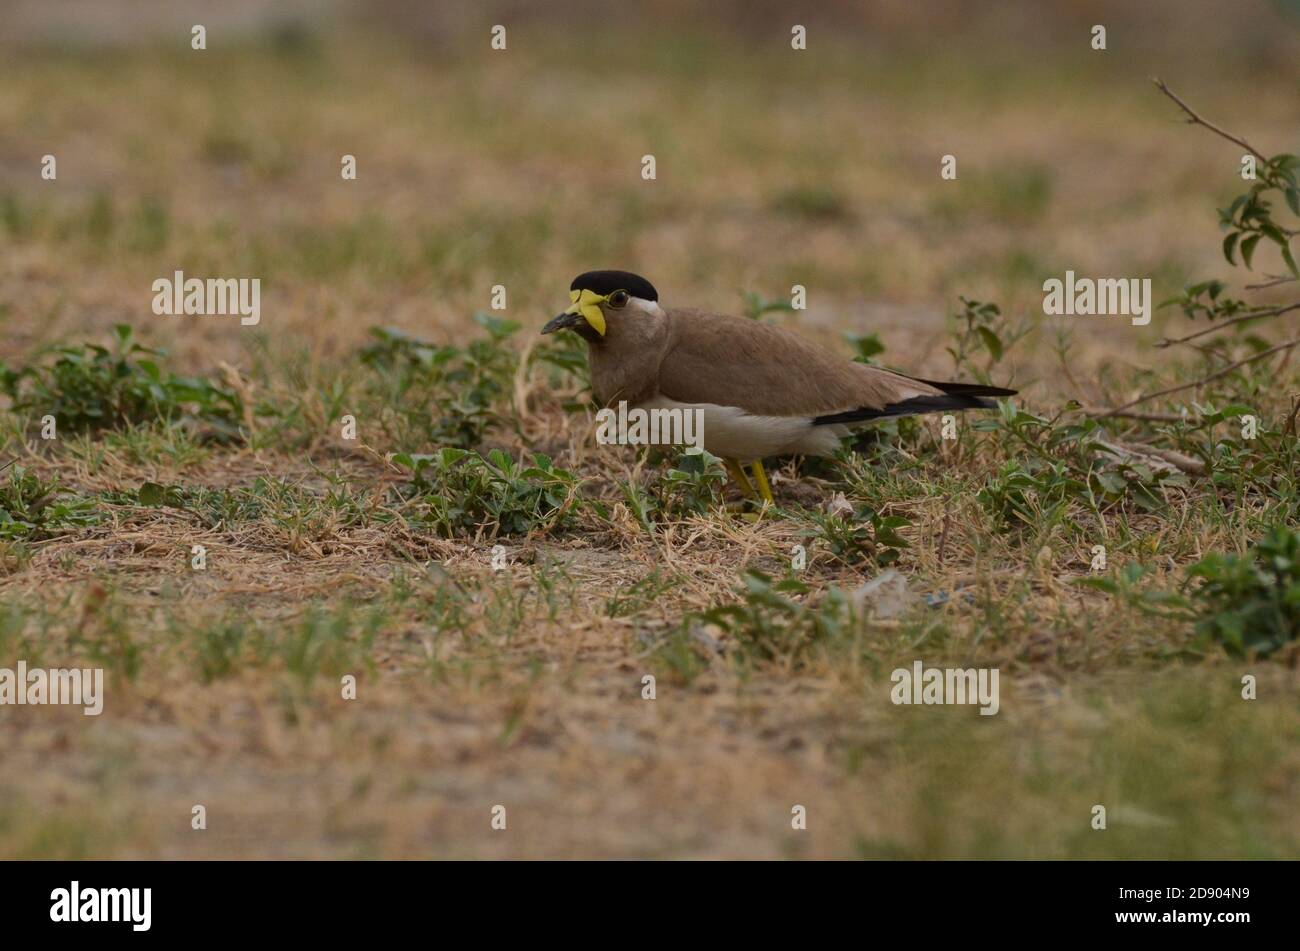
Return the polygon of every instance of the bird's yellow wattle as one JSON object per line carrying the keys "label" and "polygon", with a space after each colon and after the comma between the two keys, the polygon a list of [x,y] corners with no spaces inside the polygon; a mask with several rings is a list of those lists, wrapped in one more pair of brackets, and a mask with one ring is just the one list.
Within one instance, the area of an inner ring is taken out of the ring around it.
{"label": "bird's yellow wattle", "polygon": [[565,313],[580,314],[592,328],[603,337],[606,333],[606,322],[602,311],[599,305],[608,298],[585,289],[580,291],[573,289],[570,293],[572,304]]}

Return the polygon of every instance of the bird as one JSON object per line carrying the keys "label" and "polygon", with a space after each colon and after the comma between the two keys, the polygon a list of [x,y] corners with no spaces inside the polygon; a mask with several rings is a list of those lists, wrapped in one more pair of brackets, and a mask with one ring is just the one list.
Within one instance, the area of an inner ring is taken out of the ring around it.
{"label": "bird", "polygon": [[[685,307],[662,307],[655,287],[646,278],[624,270],[590,270],[575,277],[570,286],[570,306],[543,326],[541,334],[570,330],[586,341],[593,396],[605,408],[626,401],[628,408],[701,410],[703,449],[722,459],[727,472],[745,496],[775,505],[763,459],[783,455],[831,456],[853,428],[880,419],[928,413],[997,408],[992,398],[1015,395],[1016,390],[979,384],[925,380],[843,358],[791,331],[749,319]],[[747,466],[757,491],[744,473]]]}

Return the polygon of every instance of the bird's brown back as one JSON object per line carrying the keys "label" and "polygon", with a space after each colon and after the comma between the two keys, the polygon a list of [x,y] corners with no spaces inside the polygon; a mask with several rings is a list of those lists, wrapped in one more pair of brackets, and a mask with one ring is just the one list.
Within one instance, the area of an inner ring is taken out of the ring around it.
{"label": "bird's brown back", "polygon": [[782,416],[829,414],[864,407],[878,408],[913,397],[939,394],[939,389],[891,372],[851,361],[824,349],[790,331],[747,319],[683,308],[669,310],[669,343],[660,366],[659,392],[670,399],[691,403],[710,403],[739,407],[752,414]]}

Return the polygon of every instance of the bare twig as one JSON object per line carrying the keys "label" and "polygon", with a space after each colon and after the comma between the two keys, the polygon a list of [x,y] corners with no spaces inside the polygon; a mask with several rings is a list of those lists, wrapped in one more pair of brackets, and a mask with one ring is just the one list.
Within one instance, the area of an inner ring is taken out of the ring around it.
{"label": "bare twig", "polygon": [[1300,301],[1286,306],[1260,311],[1238,316],[1219,322],[1208,328],[1180,338],[1166,338],[1155,344],[1159,348],[1164,348],[1172,345],[1181,344],[1218,331],[1229,326],[1246,321],[1274,316],[1279,316],[1293,310],[1300,309]]}
{"label": "bare twig", "polygon": [[1199,124],[1223,138],[1247,150],[1262,162],[1268,164],[1269,159],[1243,139],[1226,131],[1204,119],[1168,88],[1164,82],[1158,78],[1152,77],[1153,82],[1159,90],[1175,102],[1188,116],[1188,123]]}
{"label": "bare twig", "polygon": [[1181,471],[1193,474],[1204,474],[1206,469],[1203,461],[1171,449],[1159,447],[1143,446],[1144,451],[1172,465]]}
{"label": "bare twig", "polygon": [[[951,523],[951,512],[949,508],[945,508],[945,512],[937,551],[936,560],[941,565],[943,561]],[[948,503],[951,504],[951,498]]]}
{"label": "bare twig", "polygon": [[1199,387],[1221,378],[1239,367],[1261,360],[1276,353],[1290,350],[1300,344],[1300,338],[1296,338],[1265,350],[1244,359],[1231,363],[1214,373],[1190,383],[1182,384],[1143,395],[1121,406],[1100,414],[1098,418],[1102,418],[1123,415],[1123,411],[1150,400],[1185,390]]}
{"label": "bare twig", "polygon": [[1294,350],[1290,350],[1285,355],[1276,368],[1275,371],[1277,378],[1281,378],[1286,371],[1294,354]]}
{"label": "bare twig", "polygon": [[1297,413],[1300,413],[1300,395],[1294,395],[1292,398],[1292,408],[1284,432],[1284,436],[1292,436],[1296,434],[1296,429]]}
{"label": "bare twig", "polygon": [[1203,461],[1172,450],[1146,445],[1098,440],[1097,444],[1103,451],[1122,463],[1130,464],[1143,463],[1159,471],[1180,471],[1193,474],[1204,474],[1205,468]]}
{"label": "bare twig", "polygon": [[1147,421],[1166,422],[1178,422],[1188,420],[1188,415],[1168,413],[1150,412],[1122,412],[1101,407],[1084,407],[1083,411],[1085,415],[1094,418],[1110,417],[1134,419]]}
{"label": "bare twig", "polygon": [[1296,278],[1289,276],[1265,275],[1267,280],[1262,282],[1243,285],[1246,290],[1258,290],[1267,289],[1284,284],[1296,282]]}

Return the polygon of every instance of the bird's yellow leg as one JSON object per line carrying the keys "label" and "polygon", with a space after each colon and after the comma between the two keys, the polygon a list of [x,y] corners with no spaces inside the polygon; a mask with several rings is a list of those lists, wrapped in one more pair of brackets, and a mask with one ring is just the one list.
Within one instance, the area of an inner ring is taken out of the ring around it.
{"label": "bird's yellow leg", "polygon": [[736,460],[727,458],[723,460],[724,466],[730,477],[738,486],[744,496],[748,498],[753,498],[756,494],[748,479],[745,474],[744,470]]}
{"label": "bird's yellow leg", "polygon": [[770,505],[775,505],[774,500],[768,480],[761,460],[756,460],[751,465],[751,471],[758,489],[759,494],[763,501]]}

